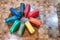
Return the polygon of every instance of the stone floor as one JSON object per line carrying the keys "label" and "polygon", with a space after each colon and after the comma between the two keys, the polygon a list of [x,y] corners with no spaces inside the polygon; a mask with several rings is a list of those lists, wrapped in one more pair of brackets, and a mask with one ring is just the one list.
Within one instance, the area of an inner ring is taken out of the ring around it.
{"label": "stone floor", "polygon": [[[59,38],[55,38],[49,37],[48,33],[47,26],[46,24],[41,25],[41,26],[38,30],[36,27],[36,32],[32,35],[31,36],[25,28],[25,30],[24,35],[21,37],[19,37],[19,36],[15,34],[11,35],[9,32],[9,29],[11,25],[8,25],[6,24],[4,19],[8,17],[9,17],[10,13],[9,8],[12,7],[16,8],[20,6],[18,5],[22,2],[26,4],[29,3],[30,3],[32,7],[40,9],[42,9],[42,10],[45,14],[48,10],[48,7],[51,5],[56,7],[56,6],[58,2],[57,0],[0,0],[0,40],[13,40],[11,39],[16,40],[60,40]],[[41,20],[43,20],[42,18]],[[39,17],[40,17],[40,16],[39,15]]]}

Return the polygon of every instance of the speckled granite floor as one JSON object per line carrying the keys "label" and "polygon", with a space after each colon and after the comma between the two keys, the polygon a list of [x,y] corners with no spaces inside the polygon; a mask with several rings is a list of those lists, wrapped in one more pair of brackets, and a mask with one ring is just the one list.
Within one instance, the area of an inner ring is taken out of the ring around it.
{"label": "speckled granite floor", "polygon": [[[9,32],[9,29],[11,25],[8,25],[6,24],[4,19],[8,17],[10,14],[9,8],[12,7],[16,8],[20,6],[18,5],[22,2],[26,4],[26,3],[30,3],[32,7],[40,9],[42,6],[42,8],[46,14],[47,10],[48,12],[48,7],[51,5],[56,6],[57,2],[57,0],[53,1],[55,0],[0,0],[0,40],[13,40],[11,39],[16,40],[60,40],[59,38],[55,39],[56,38],[50,38],[48,34],[47,25],[43,24],[45,25],[41,25],[41,26],[38,30],[37,28],[35,34],[31,35],[28,33],[29,32],[25,30],[24,35],[21,37],[20,37],[15,34],[11,35]],[[43,19],[42,18],[42,20],[43,20]]]}

